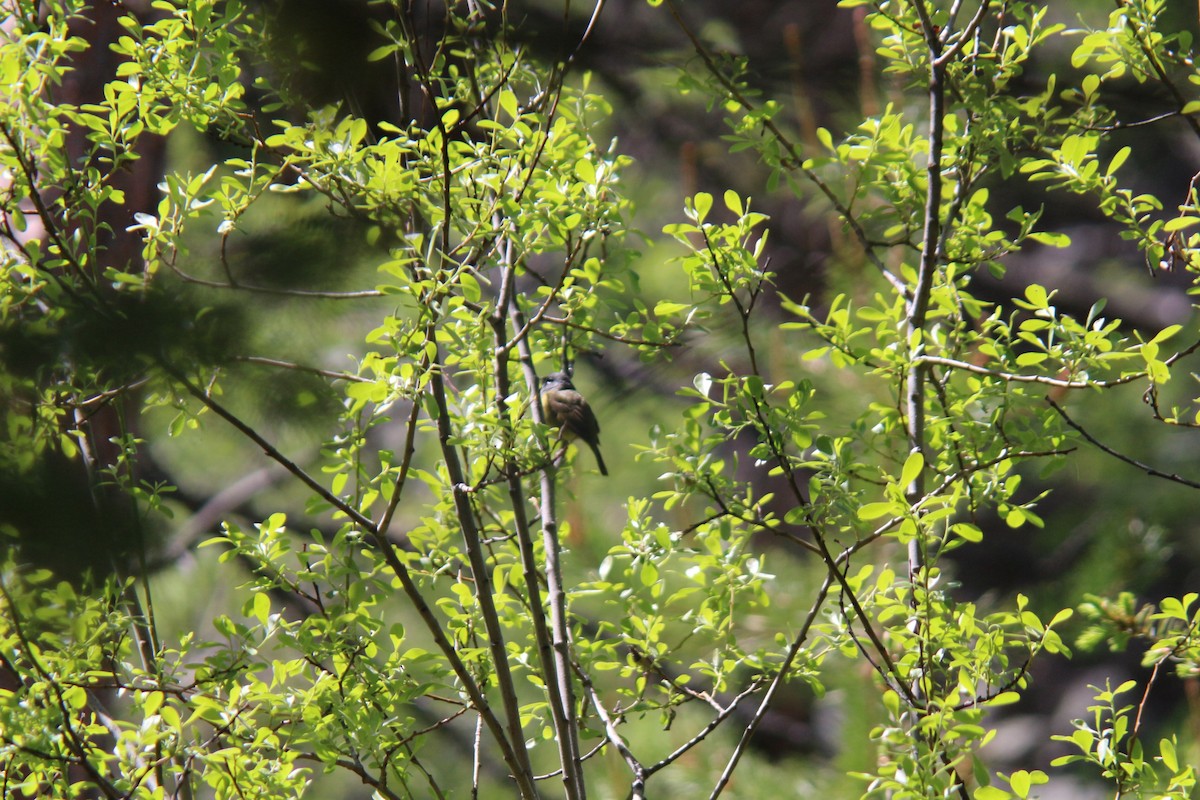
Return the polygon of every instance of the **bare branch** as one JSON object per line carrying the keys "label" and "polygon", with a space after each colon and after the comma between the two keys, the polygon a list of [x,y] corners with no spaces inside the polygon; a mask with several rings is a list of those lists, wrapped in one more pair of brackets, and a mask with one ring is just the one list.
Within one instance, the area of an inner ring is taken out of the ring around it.
{"label": "bare branch", "polygon": [[1106,453],[1123,462],[1133,466],[1151,476],[1160,478],[1192,488],[1200,489],[1200,482],[1186,478],[1174,473],[1165,473],[1145,463],[1123,454],[1102,443],[1068,415],[1065,410],[1050,397],[1046,397],[1045,402],[1053,408],[1069,426],[1082,435],[1087,441]]}
{"label": "bare branch", "polygon": [[817,591],[813,603],[776,674],[759,704],[758,708],[743,733],[716,785],[710,795],[710,800],[715,800],[722,792],[731,778],[734,770],[747,749],[751,739],[766,715],[778,689],[787,678],[792,665],[803,646],[807,643],[809,633],[834,581],[833,572],[826,572],[823,582]]}

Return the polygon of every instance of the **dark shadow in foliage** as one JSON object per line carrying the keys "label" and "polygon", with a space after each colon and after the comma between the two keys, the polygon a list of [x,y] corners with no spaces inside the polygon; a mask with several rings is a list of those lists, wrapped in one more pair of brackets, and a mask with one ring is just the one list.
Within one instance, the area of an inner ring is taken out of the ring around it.
{"label": "dark shadow in foliage", "polygon": [[[0,523],[6,534],[0,547],[18,549],[17,561],[50,569],[72,580],[88,572],[99,576],[134,563],[146,532],[139,527],[146,522],[134,516],[133,502],[114,489],[108,470],[120,467],[121,437],[135,427],[140,408],[134,397],[122,396],[63,397],[59,433],[69,435],[82,422],[90,434],[87,452],[71,458],[51,446],[38,453],[16,451],[24,431],[0,431],[0,436],[16,438],[3,444],[10,457],[0,460]],[[184,297],[151,292],[140,295],[113,295],[100,304],[75,309],[59,327],[26,325],[16,321],[0,329],[0,370],[35,385],[44,385],[59,370],[94,376],[97,383],[114,390],[138,383],[166,365],[185,364],[214,366],[229,363],[245,333],[240,312],[231,307],[199,308]],[[161,478],[143,453],[137,463],[134,480]],[[4,397],[9,413],[18,414],[29,398]]]}

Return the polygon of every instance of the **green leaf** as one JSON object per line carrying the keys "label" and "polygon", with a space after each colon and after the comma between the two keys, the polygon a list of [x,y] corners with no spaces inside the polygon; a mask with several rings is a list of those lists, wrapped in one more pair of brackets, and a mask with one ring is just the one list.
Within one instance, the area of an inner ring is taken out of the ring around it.
{"label": "green leaf", "polygon": [[387,44],[376,48],[369,53],[365,59],[369,62],[373,62],[382,60],[390,56],[398,50],[397,45],[391,44]]}
{"label": "green leaf", "polygon": [[744,214],[742,201],[736,192],[731,189],[727,189],[724,194],[724,201],[727,208],[735,214],[740,217]]}
{"label": "green leaf", "polygon": [[900,713],[900,697],[895,691],[890,689],[884,692],[882,700],[885,707],[893,718],[899,717]]}
{"label": "green leaf", "polygon": [[1028,773],[1023,770],[1018,770],[1011,775],[1008,779],[1010,785],[1017,796],[1021,798],[1027,798],[1030,787],[1030,782]]}
{"label": "green leaf", "polygon": [[952,533],[965,541],[975,543],[982,541],[983,535],[982,530],[975,525],[968,523],[956,523],[950,527]]}
{"label": "green leaf", "polygon": [[916,450],[909,455],[904,464],[901,472],[900,483],[901,487],[906,487],[910,485],[920,476],[925,464],[923,452]]}
{"label": "green leaf", "polygon": [[1060,248],[1065,248],[1070,246],[1071,240],[1067,234],[1042,231],[1037,231],[1029,233],[1028,238],[1031,240],[1051,247]]}
{"label": "green leaf", "polygon": [[654,315],[657,317],[668,317],[676,315],[691,308],[689,304],[674,302],[664,300],[656,303],[654,307]]}
{"label": "green leaf", "polygon": [[1086,74],[1081,83],[1082,90],[1085,97],[1089,98],[1094,95],[1100,84],[1100,77],[1093,73]]}
{"label": "green leaf", "polygon": [[1186,216],[1180,216],[1167,221],[1163,226],[1163,230],[1169,233],[1185,229],[1200,224],[1200,217]]}
{"label": "green leaf", "polygon": [[146,693],[142,710],[144,715],[148,717],[154,715],[162,705],[164,700],[164,693],[157,691]]}
{"label": "green leaf", "polygon": [[61,689],[61,699],[71,709],[77,711],[84,709],[88,704],[87,692],[82,686],[76,685],[70,685]]}
{"label": "green leaf", "polygon": [[823,127],[817,127],[816,134],[819,142],[828,150],[832,152],[836,149],[835,148],[832,136],[829,130]]}
{"label": "green leaf", "polygon": [[1057,625],[1070,619],[1074,614],[1074,609],[1069,608],[1059,610],[1046,627],[1049,628]]}
{"label": "green leaf", "polygon": [[1178,773],[1178,763],[1174,741],[1172,739],[1162,738],[1159,744],[1159,758],[1163,764],[1171,773]]}
{"label": "green leaf", "polygon": [[266,624],[270,614],[271,604],[269,595],[265,592],[258,592],[253,595],[253,616],[262,623]]}
{"label": "green leaf", "polygon": [[889,502],[871,502],[859,507],[857,511],[858,518],[863,521],[871,521],[886,516],[895,514],[898,510],[895,503]]}
{"label": "green leaf", "polygon": [[1111,176],[1124,164],[1131,152],[1130,146],[1124,146],[1116,152],[1110,161],[1105,173],[1107,178]]}
{"label": "green leaf", "polygon": [[498,103],[500,110],[513,120],[519,119],[519,105],[516,96],[513,91],[506,89],[500,92],[498,96]]}
{"label": "green leaf", "polygon": [[1020,693],[1013,691],[1007,691],[999,694],[995,697],[986,702],[986,706],[991,707],[1014,704],[1020,700]]}
{"label": "green leaf", "polygon": [[581,158],[575,162],[574,170],[576,177],[585,184],[590,186],[596,184],[597,180],[597,173],[594,165],[589,159]]}
{"label": "green leaf", "polygon": [[1026,352],[1019,355],[1016,359],[1017,365],[1023,367],[1034,366],[1040,364],[1050,356],[1046,353],[1042,352]]}
{"label": "green leaf", "polygon": [[1156,343],[1162,342],[1172,337],[1180,331],[1183,326],[1179,324],[1174,324],[1163,329],[1151,339],[1151,342]]}

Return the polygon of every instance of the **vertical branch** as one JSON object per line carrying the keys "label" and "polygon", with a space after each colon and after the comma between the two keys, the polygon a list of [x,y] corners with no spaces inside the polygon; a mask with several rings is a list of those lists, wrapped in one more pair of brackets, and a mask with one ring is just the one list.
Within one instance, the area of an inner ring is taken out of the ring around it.
{"label": "vertical branch", "polygon": [[[926,450],[926,414],[925,391],[929,368],[922,358],[927,344],[924,339],[927,314],[933,283],[939,260],[942,190],[941,160],[944,143],[945,67],[940,58],[942,43],[924,0],[913,0],[928,51],[929,72],[928,79],[929,128],[926,170],[927,184],[923,215],[922,242],[916,280],[907,302],[905,333],[910,359],[904,381],[904,407],[909,454],[920,453],[928,461]],[[907,555],[912,611],[909,629],[915,634],[921,634],[923,609],[918,608],[917,585],[926,566],[923,536],[919,526],[908,543]],[[924,464],[905,488],[905,496],[910,506],[916,507],[925,493],[925,477],[927,468]],[[923,683],[928,679],[925,666],[928,655],[922,639],[919,656],[920,666],[910,684],[910,693],[920,700],[925,694]],[[912,721],[912,733],[917,733],[916,722]]]}
{"label": "vertical branch", "polygon": [[[504,470],[508,486],[516,536],[521,557],[538,655],[557,743],[565,793],[570,800],[582,800],[586,794],[578,741],[578,730],[571,678],[562,656],[570,654],[567,647],[565,600],[558,563],[557,538],[546,544],[547,576],[551,599],[552,630],[547,628],[540,586],[540,578],[526,506],[520,471],[511,459],[505,461]],[[500,423],[511,433],[505,398],[511,393],[508,367],[507,322],[511,315],[517,331],[527,331],[514,300],[514,289],[516,266],[513,262],[511,240],[506,240],[502,248],[504,268],[498,302],[491,316],[495,345],[494,373]],[[525,334],[516,339],[523,354],[528,355]],[[540,404],[532,403],[535,421],[542,422]],[[552,512],[553,506],[542,505],[543,519]],[[536,396],[536,383],[530,380],[530,397]]]}
{"label": "vertical branch", "polygon": [[[566,709],[574,716],[574,689],[571,681],[570,634],[560,556],[561,550],[559,541],[555,499],[556,469],[552,463],[548,463],[541,471],[540,485],[543,547],[545,556],[555,674],[558,681],[556,689]],[[573,760],[570,764],[564,763],[564,772],[569,768],[578,775],[579,797],[584,798],[581,766],[577,736],[577,727],[573,724],[568,732],[570,740],[569,745],[574,752]],[[564,783],[568,780],[564,774]]]}
{"label": "vertical branch", "polygon": [[[574,782],[581,799],[585,794],[578,737],[578,726],[575,714],[574,688],[571,680],[570,633],[560,556],[561,552],[556,513],[556,468],[549,460],[540,471],[540,510],[550,623],[550,651],[547,655],[552,661],[552,671],[546,674],[557,681],[550,695],[556,694],[563,707],[564,720],[570,727],[563,732],[568,738],[566,748],[573,753],[571,762],[563,762],[565,788],[570,792]],[[544,424],[536,375],[533,370],[533,361],[527,338],[523,336],[516,341],[531,396],[535,399],[531,404],[531,413],[535,423]],[[523,330],[527,327],[522,313],[515,303],[509,303],[509,313],[515,329]]]}
{"label": "vertical branch", "polygon": [[[942,45],[923,0],[915,0],[914,7],[919,17],[929,53],[929,143],[926,169],[927,183],[922,235],[922,247],[916,283],[908,300],[906,330],[907,340],[913,357],[906,375],[904,405],[906,414],[909,453],[925,452],[926,424],[925,387],[928,365],[920,358],[925,349],[924,334],[930,295],[938,264],[938,246],[941,228],[940,210],[942,199],[941,159],[944,145],[945,81],[945,61],[941,58]],[[918,534],[908,544],[908,559],[910,578],[915,579],[925,565],[923,544]],[[924,496],[925,472],[923,468],[906,488],[906,498],[914,505]]]}
{"label": "vertical branch", "polygon": [[[489,566],[471,499],[471,491],[458,453],[453,443],[453,433],[440,353],[436,350],[429,367],[429,388],[436,410],[435,422],[439,445],[453,497],[456,518],[460,527],[474,583],[475,595],[484,624],[496,680],[504,707],[507,736],[499,733],[500,744],[511,757],[508,763],[523,798],[534,798],[538,796],[526,747],[518,699],[510,665],[502,626],[496,609]],[[457,130],[455,126],[447,125],[443,116],[437,112],[432,125],[439,133],[440,179],[442,218],[433,228],[440,236],[441,257],[448,259],[452,250],[453,172],[450,154],[450,140]],[[424,58],[419,45],[413,47],[413,59],[417,80],[432,108],[437,109],[438,92],[436,69],[449,42],[444,36],[429,59]],[[405,4],[400,16],[414,44],[418,41],[412,4]],[[436,331],[431,323],[427,328],[425,342],[436,343]],[[435,265],[428,265],[441,277],[445,260]]]}
{"label": "vertical branch", "polygon": [[[440,448],[454,500],[456,518],[459,524],[475,585],[475,594],[484,623],[496,678],[505,712],[508,739],[515,761],[515,773],[513,777],[525,798],[537,798],[532,769],[525,746],[519,705],[502,628],[495,605],[490,572],[470,498],[471,491],[454,445],[449,406],[442,374],[443,366],[436,355],[429,371],[429,387],[437,410],[436,423]],[[426,341],[435,342],[435,335],[431,330]]]}
{"label": "vertical branch", "polygon": [[[927,183],[923,215],[921,251],[916,280],[906,308],[906,333],[910,356],[904,387],[909,453],[922,453],[925,463],[905,488],[906,500],[915,508],[925,494],[925,479],[928,469],[926,395],[930,366],[925,360],[927,314],[934,281],[939,265],[945,258],[944,229],[951,225],[950,218],[942,219],[943,186],[942,169],[945,130],[947,65],[961,53],[963,47],[980,24],[990,5],[989,0],[981,0],[973,18],[956,36],[951,28],[960,6],[954,5],[944,30],[939,30],[932,20],[926,0],[912,0],[927,50],[929,127],[926,171]],[[918,602],[917,582],[925,578],[926,560],[923,537],[919,528],[909,542],[907,555],[914,611],[910,629],[919,635],[923,611],[915,607]],[[911,693],[922,702],[931,676],[922,637],[919,676],[911,683]],[[968,794],[964,783],[957,781],[956,790],[963,798]],[[927,745],[935,749],[939,743],[927,738]],[[961,202],[961,193],[951,206]]]}
{"label": "vertical branch", "polygon": [[480,782],[480,776],[482,760],[481,755],[482,731],[482,716],[477,717],[472,742],[472,762],[471,797],[477,799]]}

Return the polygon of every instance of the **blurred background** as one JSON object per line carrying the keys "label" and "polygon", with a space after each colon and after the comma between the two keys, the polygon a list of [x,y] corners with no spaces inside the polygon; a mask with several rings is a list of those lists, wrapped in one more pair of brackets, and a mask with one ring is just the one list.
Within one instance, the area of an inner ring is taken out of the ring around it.
{"label": "blurred background", "polygon": [[[818,307],[838,293],[870,296],[876,278],[820,200],[766,189],[766,173],[751,153],[729,153],[721,113],[707,111],[704,97],[677,91],[678,71],[703,69],[667,11],[640,0],[609,0],[575,66],[613,106],[608,126],[616,151],[634,157],[622,183],[636,210],[625,223],[643,234],[631,256],[643,302],[680,297],[687,287],[662,226],[682,219],[684,197],[733,188],[771,218],[768,253],[779,293]],[[955,551],[953,568],[958,594],[986,609],[1011,606],[1016,592],[1028,595],[1043,620],[1082,601],[1085,593],[1130,591],[1145,602],[1200,589],[1200,526],[1196,493],[1084,446],[1064,471],[1024,474],[1025,500],[1053,490],[1037,507],[1046,525],[1012,530],[999,519],[986,524],[984,541]],[[340,400],[320,371],[353,371],[367,334],[392,305],[387,298],[341,301],[215,289],[175,280],[130,331],[68,331],[98,364],[117,364],[147,338],[207,348],[227,363],[226,403],[300,463],[314,466]],[[173,484],[165,514],[147,520],[153,588],[160,620],[173,632],[196,629],[245,600],[213,551],[194,549],[228,518],[252,523],[283,509],[298,530],[330,524],[305,510],[306,494],[232,429],[209,422],[202,436],[171,430],[177,414],[165,406],[145,413],[134,402],[119,411],[149,445],[138,464],[143,480]],[[880,75],[862,15],[831,0],[689,0],[684,9],[688,24],[714,49],[748,56],[752,81],[763,96],[783,103],[787,125],[810,144],[822,126],[837,138],[889,103],[923,117],[923,103]],[[675,391],[725,358],[737,358],[732,330],[717,325],[652,364],[617,346],[581,359],[575,378],[599,415],[611,478],[601,479],[584,453],[567,486],[567,565],[577,581],[592,578],[624,523],[626,498],[653,493],[658,471],[635,457],[654,425],[675,426],[684,407]],[[976,294],[1003,305],[1032,281],[1057,290],[1059,308],[1082,317],[1099,298],[1107,298],[1106,315],[1149,334],[1176,322],[1195,334],[1190,275],[1180,271],[1151,275],[1141,254],[1082,199],[1016,181],[990,186],[997,209],[1045,206],[1044,226],[1071,234],[1071,247],[1031,249],[1007,261],[1005,275],[979,274]],[[376,45],[370,22],[378,10],[363,0],[259,0],[279,53],[271,69],[304,102],[336,104],[375,123],[426,113],[421,107],[403,108],[388,68],[365,57]],[[871,674],[830,670],[831,690],[820,699],[793,685],[754,741],[757,766],[743,773],[778,792],[822,790],[847,797],[862,791],[844,772],[871,767],[874,755],[860,746],[878,718]],[[319,199],[279,196],[263,200],[226,246],[244,281],[260,287],[333,291],[373,288],[383,253],[354,221],[332,217]],[[13,527],[22,559],[66,574],[103,573],[132,558],[130,511],[116,503],[96,510],[83,475],[66,460],[48,457],[32,471],[0,475],[1,520]],[[998,719],[999,735],[982,753],[996,770],[1046,768],[1063,750],[1049,740],[1087,712],[1089,684],[1148,678],[1133,647],[1127,652],[1077,652],[1073,660],[1047,656],[1035,664],[1031,691]],[[1060,397],[1095,437],[1159,471],[1200,480],[1199,432],[1155,423],[1136,384],[1106,394]],[[1200,140],[1179,120],[1119,131],[1104,146],[1134,148],[1121,176],[1134,190],[1181,202],[1200,167]],[[771,379],[810,378],[831,410],[850,417],[874,396],[850,374],[798,358],[804,348],[772,325],[790,319],[773,297],[761,330]],[[147,153],[127,179],[132,197],[123,214],[154,210],[163,171],[200,172],[238,148],[182,127],[166,141],[146,141]],[[777,580],[767,633],[804,614],[822,570],[812,558],[775,540],[763,540],[764,559]],[[550,61],[580,39],[592,9],[573,8],[565,32],[559,4],[532,0],[508,11],[524,46]],[[1183,731],[1195,764],[1200,733],[1200,687],[1172,679],[1159,683],[1148,711],[1154,729]],[[1060,87],[1072,85],[1071,39],[1043,49],[1024,75],[1031,94],[1057,73]],[[1132,83],[1104,98],[1127,120],[1149,118],[1170,106],[1154,87]],[[1105,26],[1113,4],[1099,0],[1048,3],[1050,14],[1070,27]],[[198,230],[182,270],[200,278],[217,278],[219,237]],[[3,370],[31,369],[41,344],[9,331]],[[85,65],[63,95],[83,102],[104,83],[105,64]],[[96,23],[81,30],[102,56],[104,39],[119,32],[100,3]],[[1200,391],[1182,372],[1162,395],[1162,405],[1186,404]],[[211,307],[203,330],[179,329],[172,308]],[[1197,29],[1196,7],[1177,2],[1166,17],[1177,30]],[[318,797],[368,797],[366,788],[337,778]],[[635,735],[669,742],[674,734],[652,719]],[[674,797],[711,785],[706,765],[697,765],[696,786],[673,785]],[[1100,796],[1082,774],[1061,796]],[[308,365],[312,370],[276,369],[271,360]],[[136,257],[115,243],[112,257]],[[758,796],[735,782],[735,796]],[[113,223],[118,239],[131,220]]]}

